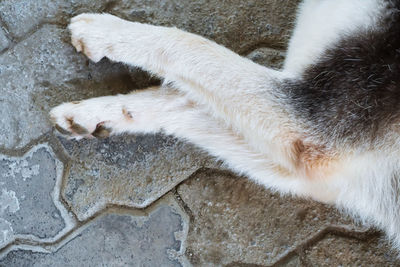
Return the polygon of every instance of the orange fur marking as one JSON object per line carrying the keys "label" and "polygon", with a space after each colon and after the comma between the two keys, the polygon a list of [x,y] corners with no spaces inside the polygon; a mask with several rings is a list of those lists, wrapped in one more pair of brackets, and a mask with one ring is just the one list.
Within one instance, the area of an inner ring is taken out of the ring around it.
{"label": "orange fur marking", "polygon": [[325,147],[312,144],[305,144],[302,140],[298,139],[293,144],[293,150],[295,162],[294,162],[296,169],[303,173],[306,177],[314,179],[315,178],[323,178],[329,176],[334,170],[334,166],[338,159],[334,155],[333,151],[328,151]]}
{"label": "orange fur marking", "polygon": [[133,120],[133,117],[131,113],[127,110],[126,109],[124,106],[122,109],[123,116],[124,114],[125,119],[129,120]]}

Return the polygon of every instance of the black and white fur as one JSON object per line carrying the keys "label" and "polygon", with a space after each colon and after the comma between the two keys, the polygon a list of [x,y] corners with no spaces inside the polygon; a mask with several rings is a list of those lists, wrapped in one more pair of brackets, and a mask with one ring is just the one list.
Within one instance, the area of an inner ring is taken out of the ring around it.
{"label": "black and white fur", "polygon": [[74,47],[96,62],[105,56],[111,60],[137,66],[165,79],[165,85],[124,95],[100,97],[78,102],[65,103],[53,109],[50,115],[58,130],[75,138],[98,136],[102,137],[125,132],[134,133],[153,133],[159,131],[189,140],[222,159],[234,170],[273,190],[332,203],[365,222],[371,223],[385,231],[396,248],[400,249],[400,46],[400,0],[306,0],[300,5],[296,26],[290,42],[283,70],[277,71],[260,66],[204,38],[176,29],[129,22],[108,14],[82,14],[73,18],[69,26]]}

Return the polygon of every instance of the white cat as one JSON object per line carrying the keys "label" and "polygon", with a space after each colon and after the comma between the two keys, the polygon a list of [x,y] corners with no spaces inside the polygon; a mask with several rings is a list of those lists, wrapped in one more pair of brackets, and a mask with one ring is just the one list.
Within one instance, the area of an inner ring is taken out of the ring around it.
{"label": "white cat", "polygon": [[110,134],[131,133],[152,133],[160,131],[186,139],[225,161],[234,170],[275,191],[311,198],[327,203],[332,203],[365,222],[371,223],[386,232],[396,248],[400,247],[400,0],[306,0],[301,5],[283,70],[277,71],[260,66],[205,38],[176,29],[129,22],[108,14],[82,14],[73,18],[69,27],[74,47],[96,62],[104,57],[138,67],[164,78],[164,85],[123,95],[100,97],[78,102],[65,103],[51,110],[50,116],[59,131],[74,138],[91,137],[105,137]]}

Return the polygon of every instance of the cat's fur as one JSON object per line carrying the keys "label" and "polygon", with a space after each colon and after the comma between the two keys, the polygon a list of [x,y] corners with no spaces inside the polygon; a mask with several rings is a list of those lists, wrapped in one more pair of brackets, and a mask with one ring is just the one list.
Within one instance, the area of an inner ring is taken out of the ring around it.
{"label": "cat's fur", "polygon": [[105,57],[111,60],[137,66],[163,78],[165,85],[124,95],[100,97],[78,102],[65,103],[53,109],[50,115],[57,129],[76,138],[124,133],[153,133],[159,131],[189,140],[223,160],[234,170],[273,190],[332,203],[360,219],[383,229],[396,247],[400,248],[400,8],[400,0],[305,0],[301,5],[283,70],[277,71],[259,65],[199,36],[176,29],[129,22],[108,14],[82,14],[73,18],[69,27],[74,47],[96,62]]}

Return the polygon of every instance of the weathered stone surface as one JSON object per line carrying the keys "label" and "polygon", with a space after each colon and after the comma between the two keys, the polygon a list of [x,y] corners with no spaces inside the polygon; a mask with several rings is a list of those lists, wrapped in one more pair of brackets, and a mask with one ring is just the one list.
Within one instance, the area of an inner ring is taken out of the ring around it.
{"label": "weathered stone surface", "polygon": [[400,266],[400,262],[396,254],[383,238],[378,236],[373,237],[366,240],[359,240],[350,238],[334,236],[329,236],[318,243],[311,249],[307,251],[305,255],[307,262],[313,266],[380,266],[385,267]]}
{"label": "weathered stone surface", "polygon": [[192,218],[187,243],[189,260],[194,264],[200,266],[212,266],[229,264],[233,262],[240,262],[248,264],[256,264],[269,265],[274,263],[289,251],[299,246],[318,231],[329,225],[346,225],[351,227],[359,228],[352,224],[351,220],[341,215],[334,209],[324,205],[309,201],[287,197],[281,197],[243,178],[237,178],[225,173],[220,173],[213,171],[207,171],[198,174],[178,187],[178,193],[191,212]]}
{"label": "weathered stone surface", "polygon": [[8,48],[9,44],[9,40],[8,40],[4,31],[0,26],[0,52],[1,52],[7,48]]}
{"label": "weathered stone surface", "polygon": [[178,253],[181,247],[181,241],[176,239],[176,234],[183,230],[183,222],[181,216],[172,208],[165,205],[158,208],[147,217],[135,216],[128,213],[116,214],[106,214],[98,218],[83,228],[74,233],[74,237],[54,253],[50,254],[25,251],[20,250],[11,252],[4,258],[0,262],[0,266],[181,266],[180,262],[172,256]]}
{"label": "weathered stone surface", "polygon": [[71,141],[61,138],[61,141],[73,160],[74,160],[63,192],[63,197],[80,220],[86,219],[109,204],[116,204],[134,207],[145,207],[163,195],[200,168],[206,166],[216,166],[216,162],[206,154],[187,143],[161,135],[130,136],[114,137],[104,140],[93,140]]}
{"label": "weathered stone surface", "polygon": [[59,191],[56,187],[60,186],[63,167],[61,163],[55,157],[51,149],[46,145],[38,145],[22,157],[9,157],[0,154],[0,230],[3,234],[0,238],[0,248],[12,242],[19,237],[29,238],[35,240],[50,240],[68,230],[73,226],[73,221],[69,217],[65,209],[59,201]]}
{"label": "weathered stone surface", "polygon": [[48,23],[66,26],[70,18],[73,16],[83,12],[107,12],[108,8],[112,6],[113,1],[105,0],[99,0],[95,1],[89,0],[78,1],[74,0],[54,0],[50,1],[44,0],[20,0],[16,1],[12,0],[3,0],[0,5],[0,15],[13,36],[17,38],[20,38],[38,29],[42,25]]}
{"label": "weathered stone surface", "polygon": [[297,256],[295,257],[294,257],[288,261],[278,265],[276,266],[292,267],[297,267],[301,266],[301,264],[300,260],[298,256]]}
{"label": "weathered stone surface", "polygon": [[273,69],[281,69],[283,66],[283,61],[285,57],[285,53],[279,50],[268,48],[261,47],[253,51],[249,54],[246,56],[250,59],[257,63]]}
{"label": "weathered stone surface", "polygon": [[66,25],[71,16],[84,12],[109,12],[131,20],[177,27],[208,37],[236,51],[245,53],[262,44],[266,46],[277,46],[282,47],[287,41],[297,5],[300,0],[290,0],[244,1],[236,0],[227,2],[214,0],[186,1],[129,0],[115,1],[92,1],[88,0],[78,1],[57,0],[53,1],[39,0],[24,0],[20,1],[4,0],[0,6],[0,15],[14,36],[20,37],[30,32],[45,22],[49,22]]}
{"label": "weathered stone surface", "polygon": [[3,0],[0,5],[0,15],[13,35],[16,37],[20,37],[38,27],[39,24],[52,19],[55,19],[55,15],[63,9],[63,1],[31,0],[21,0],[17,1],[9,0]]}
{"label": "weathered stone surface", "polygon": [[44,89],[41,83],[49,81],[78,78],[80,75],[75,70],[74,64],[69,63],[79,58],[77,55],[68,56],[73,53],[71,48],[60,40],[60,35],[61,31],[54,27],[44,27],[26,40],[20,43],[13,49],[8,51],[0,57],[0,84],[2,85],[0,89],[0,112],[2,115],[0,119],[0,146],[4,146],[8,148],[25,146],[32,139],[36,138],[49,129],[49,125],[45,116],[41,110],[34,105],[31,95],[36,92],[40,92]]}
{"label": "weathered stone surface", "polygon": [[133,81],[136,72],[128,71],[126,67],[119,64],[110,64],[106,59],[98,64],[89,63],[85,57],[75,52],[73,48],[69,43],[69,38],[67,32],[54,26],[44,26],[28,38],[0,56],[0,112],[1,116],[0,121],[0,147],[13,148],[20,148],[51,129],[48,119],[48,112],[50,108],[62,102],[82,99],[96,96],[127,92],[141,85],[144,78],[140,75],[138,83]]}
{"label": "weathered stone surface", "polygon": [[159,1],[155,0],[147,1],[139,1],[123,0],[118,4],[110,7],[109,11],[130,20],[169,26],[175,26],[184,30],[202,35],[230,48],[239,53],[246,54],[255,48],[260,46],[279,47],[284,47],[288,39],[297,6],[300,1],[296,0],[288,0],[280,1],[276,0],[258,1],[242,1],[238,0],[226,1],[209,0],[189,1]]}

